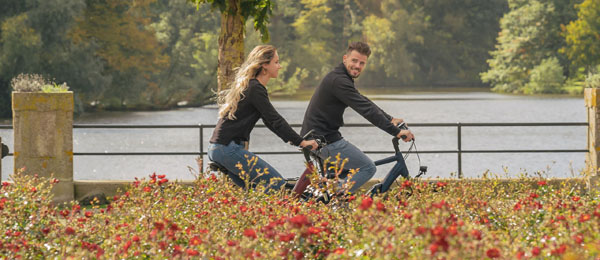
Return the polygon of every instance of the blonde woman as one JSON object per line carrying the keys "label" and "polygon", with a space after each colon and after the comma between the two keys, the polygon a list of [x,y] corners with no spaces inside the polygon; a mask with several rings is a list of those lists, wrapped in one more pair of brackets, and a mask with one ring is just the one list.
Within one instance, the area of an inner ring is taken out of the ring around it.
{"label": "blonde woman", "polygon": [[[245,149],[251,133],[258,119],[262,119],[266,126],[284,141],[297,146],[305,147],[311,145],[314,149],[318,146],[314,140],[305,140],[292,129],[287,122],[275,109],[269,99],[266,85],[271,78],[276,78],[280,69],[279,58],[276,48],[270,45],[259,45],[252,50],[236,74],[235,80],[227,91],[219,94],[219,119],[210,141],[208,152],[209,159],[220,164],[233,174],[232,179],[240,187],[245,187],[244,181],[235,174],[241,171],[235,166],[240,163],[253,184],[263,182],[267,184],[267,190],[280,189],[285,183],[280,173],[265,161]],[[257,157],[256,165],[248,166],[248,160]],[[261,169],[268,169],[268,174],[258,174],[257,169]]]}

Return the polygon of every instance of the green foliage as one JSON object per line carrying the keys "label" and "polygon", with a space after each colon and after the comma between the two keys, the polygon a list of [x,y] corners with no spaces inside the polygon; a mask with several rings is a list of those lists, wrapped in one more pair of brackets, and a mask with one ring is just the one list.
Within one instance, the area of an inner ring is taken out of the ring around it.
{"label": "green foliage", "polygon": [[599,65],[594,68],[590,70],[590,71],[585,78],[585,81],[584,86],[587,88],[600,88],[600,65]]}
{"label": "green foliage", "polygon": [[385,82],[377,82],[376,78],[391,78],[399,81],[398,83],[405,84],[414,80],[419,69],[418,65],[415,61],[416,57],[416,53],[409,51],[410,46],[425,44],[422,33],[429,25],[422,10],[419,9],[409,13],[398,1],[390,0],[386,0],[381,2],[381,17],[373,15],[367,16],[363,22],[364,33],[367,38],[371,40],[372,55],[369,58],[369,67],[365,70],[370,73],[366,80],[374,83],[370,84],[380,84]]}
{"label": "green foliage", "polygon": [[563,69],[559,63],[558,59],[555,57],[550,57],[552,58],[545,59],[537,66],[532,69],[530,73],[530,77],[529,81],[525,86],[523,90],[524,94],[552,94],[561,93],[563,84],[565,81],[565,77],[563,74]]}
{"label": "green foliage", "polygon": [[[244,24],[249,18],[253,18],[253,25],[254,29],[260,32],[262,41],[267,43],[270,39],[268,27],[269,20],[272,13],[273,5],[271,0],[239,0],[239,4],[241,8],[240,14],[242,17]],[[218,9],[222,13],[232,13],[235,6],[233,6],[234,1],[228,0],[189,0],[196,4],[196,8],[199,10],[202,3],[209,3],[213,9]]]}
{"label": "green foliage", "polygon": [[217,31],[220,16],[214,12],[210,12],[210,6],[201,4],[198,11],[194,10],[193,5],[184,0],[168,1],[159,1],[159,10],[166,10],[159,15],[159,19],[151,25],[159,42],[166,47],[163,52],[171,58],[168,67],[159,74],[157,87],[152,98],[153,104],[162,107],[172,107],[184,103],[188,105],[203,105],[209,102],[212,95],[211,89],[217,89],[216,78],[218,50]]}
{"label": "green foliage", "polygon": [[570,22],[566,27],[564,35],[568,46],[563,47],[562,51],[565,52],[574,67],[589,67],[597,65],[600,63],[600,46],[597,41],[600,41],[600,1],[592,0],[586,0],[576,6],[577,10],[577,20]]}
{"label": "green foliage", "polygon": [[530,92],[534,89],[539,89],[538,85],[528,85],[533,69],[547,59],[555,56],[562,67],[566,67],[567,63],[566,58],[558,52],[565,43],[560,31],[561,25],[565,24],[574,19],[573,9],[563,1],[552,1],[548,2],[515,0],[509,2],[510,11],[501,18],[501,31],[498,35],[496,49],[491,52],[492,58],[488,60],[489,70],[481,74],[482,81],[490,84],[496,92],[519,93]]}
{"label": "green foliage", "polygon": [[69,88],[66,83],[60,84],[60,85],[55,83],[54,84],[48,85],[43,85],[41,91],[44,93],[48,93],[65,92],[69,91]]}

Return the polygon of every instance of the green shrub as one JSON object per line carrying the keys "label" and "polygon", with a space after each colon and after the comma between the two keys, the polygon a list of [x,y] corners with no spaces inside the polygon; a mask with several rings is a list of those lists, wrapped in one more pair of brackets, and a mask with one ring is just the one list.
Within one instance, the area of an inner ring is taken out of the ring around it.
{"label": "green shrub", "polygon": [[600,88],[600,74],[599,69],[600,71],[600,64],[599,66],[595,68],[589,72],[585,79],[585,87],[588,88]]}
{"label": "green shrub", "polygon": [[565,77],[563,74],[563,69],[559,62],[557,58],[551,57],[552,58],[545,59],[537,66],[532,69],[529,76],[529,82],[525,86],[523,90],[525,94],[552,94],[561,93],[563,84],[565,81]]}

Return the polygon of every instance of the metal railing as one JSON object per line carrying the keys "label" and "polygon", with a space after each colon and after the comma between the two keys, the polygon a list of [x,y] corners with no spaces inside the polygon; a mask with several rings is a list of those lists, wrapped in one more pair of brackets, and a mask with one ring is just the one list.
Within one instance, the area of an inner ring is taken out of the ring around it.
{"label": "metal railing", "polygon": [[[462,178],[462,154],[491,153],[587,153],[587,149],[533,149],[488,150],[466,150],[462,149],[462,129],[465,127],[521,127],[525,126],[536,127],[581,126],[587,126],[588,122],[562,122],[528,123],[459,123],[411,123],[410,127],[455,127],[457,130],[457,150],[431,150],[419,151],[419,153],[440,154],[456,153],[458,165],[458,176]],[[75,152],[74,156],[102,156],[125,155],[195,155],[203,157],[206,153],[204,150],[204,129],[212,129],[217,125],[205,125],[201,124],[195,125],[138,125],[116,124],[74,124],[72,128],[79,129],[162,129],[168,128],[185,129],[198,129],[199,141],[199,150],[196,152]],[[266,152],[255,152],[255,154],[296,154],[299,152],[283,151],[270,151]],[[347,124],[343,127],[375,127],[370,124]],[[368,154],[376,154],[393,153],[393,151],[363,151]],[[0,125],[0,129],[12,129],[12,125]],[[292,127],[300,127],[300,124],[291,124]],[[264,124],[255,126],[265,128]],[[14,155],[9,152],[9,156]]]}

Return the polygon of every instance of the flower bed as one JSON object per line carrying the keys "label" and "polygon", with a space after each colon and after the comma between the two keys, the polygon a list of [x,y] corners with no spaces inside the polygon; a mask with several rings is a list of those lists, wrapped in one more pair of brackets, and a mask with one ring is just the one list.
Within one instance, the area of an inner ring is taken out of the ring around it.
{"label": "flower bed", "polygon": [[[195,258],[202,257],[218,259],[312,259],[316,258],[339,259],[419,259],[426,258],[471,259],[495,258],[506,259],[550,258],[573,259],[591,259],[600,257],[600,208],[597,194],[577,194],[578,189],[564,185],[556,188],[546,184],[547,180],[539,179],[535,188],[518,181],[500,187],[495,179],[487,182],[406,182],[390,191],[388,199],[354,196],[350,202],[327,205],[311,201],[304,203],[284,194],[265,195],[259,191],[242,191],[226,180],[212,175],[199,178],[192,188],[170,183],[164,175],[153,175],[147,180],[136,180],[128,189],[112,199],[108,206],[81,207],[77,204],[58,208],[51,205],[49,188],[54,181],[17,174],[12,177],[14,183],[3,183],[0,193],[0,258],[126,258]],[[411,188],[412,196],[404,195]]]}

